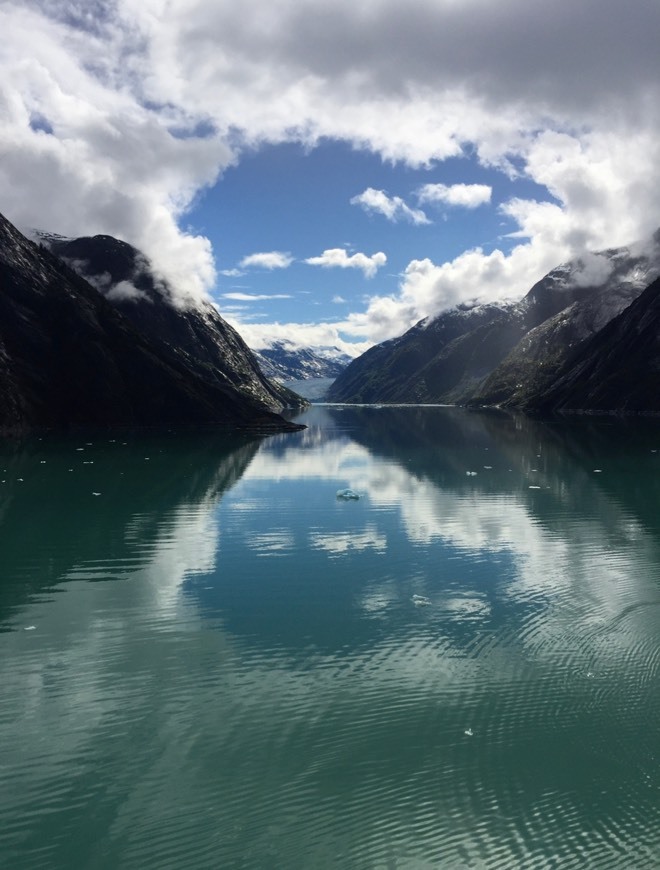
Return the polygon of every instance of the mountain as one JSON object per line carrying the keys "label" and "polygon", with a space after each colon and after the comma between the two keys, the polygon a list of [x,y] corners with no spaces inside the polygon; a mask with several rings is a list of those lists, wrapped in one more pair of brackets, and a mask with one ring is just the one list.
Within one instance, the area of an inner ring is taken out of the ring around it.
{"label": "mountain", "polygon": [[269,347],[253,351],[262,371],[267,377],[283,381],[303,381],[308,379],[335,378],[347,367],[352,358],[335,347],[298,348],[288,340],[277,340]]}
{"label": "mountain", "polygon": [[515,305],[488,304],[475,306],[459,306],[433,319],[422,320],[402,336],[375,346],[352,362],[333,384],[327,394],[330,401],[365,403],[376,402],[457,402],[462,393],[470,393],[472,383],[481,381],[515,344],[524,332],[524,312]]}
{"label": "mountain", "polygon": [[184,424],[221,424],[231,427],[269,431],[297,429],[271,410],[257,397],[237,388],[229,378],[216,378],[200,369],[187,353],[143,335],[127,317],[53,253],[24,237],[7,219],[0,215],[0,430],[21,431],[36,427]]}
{"label": "mountain", "polygon": [[[627,248],[608,250],[599,256],[610,265],[610,272],[602,283],[587,285],[586,294],[530,330],[512,351],[490,375],[472,397],[472,404],[501,405],[522,408],[537,404],[541,395],[549,389],[568,360],[584,342],[594,336],[633,302],[660,272],[660,231],[645,248],[648,253],[634,252]],[[564,270],[565,281],[570,282],[572,273],[566,266]]]}
{"label": "mountain", "polygon": [[509,404],[518,407],[534,401],[551,383],[575,348],[593,335],[631,303],[660,272],[660,232],[647,245],[615,249],[585,256],[551,270],[520,302],[461,306],[420,322],[402,336],[376,346],[351,363],[328,391],[329,401],[368,402]]}
{"label": "mountain", "polygon": [[253,354],[239,335],[220,315],[210,302],[202,301],[184,307],[178,302],[174,289],[167,281],[156,276],[147,258],[139,251],[127,243],[105,235],[68,239],[50,234],[38,233],[38,237],[54,252],[90,283],[145,336],[157,345],[161,355],[181,360],[202,379],[223,389],[232,387],[276,412],[288,407],[305,405],[305,401],[281,385],[272,383],[262,372]]}
{"label": "mountain", "polygon": [[635,301],[594,335],[580,345],[567,361],[549,389],[529,400],[529,407],[542,411],[577,410],[646,414],[660,414],[660,279],[656,279]]}

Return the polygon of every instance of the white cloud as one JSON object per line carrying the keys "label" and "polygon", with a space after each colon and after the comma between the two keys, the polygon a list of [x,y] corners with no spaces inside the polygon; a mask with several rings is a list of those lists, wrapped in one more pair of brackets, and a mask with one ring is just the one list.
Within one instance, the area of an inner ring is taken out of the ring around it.
{"label": "white cloud", "polygon": [[396,335],[412,319],[453,299],[511,291],[569,255],[645,237],[657,226],[660,204],[660,58],[655,39],[660,29],[660,4],[609,0],[558,0],[543,5],[520,0],[446,2],[371,0],[367,13],[351,0],[336,0],[331,8],[322,0],[251,0],[249,12],[228,0],[99,0],[92,25],[84,3],[48,0],[5,0],[0,9],[0,201],[7,216],[22,226],[37,226],[71,235],[109,233],[137,245],[175,283],[183,300],[201,298],[216,282],[210,240],[181,228],[196,196],[239,158],[242,150],[268,142],[298,141],[310,147],[323,138],[338,138],[390,160],[421,167],[469,152],[488,165],[548,187],[548,202],[512,201],[503,210],[516,224],[521,243],[511,253],[471,251],[446,264],[421,260],[409,266],[397,295],[373,298],[366,311],[348,322],[362,336]]}
{"label": "white cloud", "polygon": [[347,302],[345,298],[340,295],[337,295],[333,296],[332,301],[335,304],[343,304]]}
{"label": "white cloud", "polygon": [[292,298],[290,294],[250,294],[239,292],[228,292],[222,294],[222,298],[232,300],[249,302],[280,299],[288,299]]}
{"label": "white cloud", "polygon": [[424,317],[435,315],[461,302],[479,301],[486,302],[519,298],[544,274],[564,259],[567,249],[560,246],[547,248],[541,244],[531,243],[516,246],[508,256],[498,249],[487,254],[479,248],[464,252],[453,260],[439,265],[427,258],[410,261],[402,277],[397,296],[375,296],[370,299],[366,311],[351,314],[342,327],[346,333],[376,342],[398,335]]}
{"label": "white cloud", "polygon": [[387,256],[382,252],[377,252],[370,256],[359,252],[349,256],[344,248],[335,248],[327,249],[319,256],[308,258],[304,262],[310,265],[320,266],[324,268],[355,268],[362,271],[367,279],[374,276],[379,268],[387,263]]}
{"label": "white cloud", "polygon": [[312,347],[336,348],[353,358],[359,355],[372,346],[373,341],[347,341],[343,331],[344,323],[274,323],[262,324],[246,323],[241,313],[240,320],[232,317],[229,309],[221,308],[220,313],[239,331],[249,347],[258,350],[269,348],[277,341],[286,341],[292,349]]}
{"label": "white cloud", "polygon": [[242,268],[258,268],[270,270],[277,269],[288,268],[293,261],[293,257],[288,253],[277,251],[271,251],[251,254],[243,258],[238,265]]}
{"label": "white cloud", "polygon": [[418,192],[419,203],[443,204],[451,206],[459,206],[471,209],[490,202],[493,189],[489,185],[479,184],[460,184],[446,185],[437,183],[423,185]]}
{"label": "white cloud", "polygon": [[236,268],[220,270],[219,274],[225,277],[242,277],[245,273],[240,270]]}
{"label": "white cloud", "polygon": [[351,198],[350,203],[361,206],[366,212],[381,214],[392,222],[407,221],[417,225],[431,223],[424,212],[410,207],[399,196],[389,197],[385,191],[372,188],[367,188],[364,192]]}

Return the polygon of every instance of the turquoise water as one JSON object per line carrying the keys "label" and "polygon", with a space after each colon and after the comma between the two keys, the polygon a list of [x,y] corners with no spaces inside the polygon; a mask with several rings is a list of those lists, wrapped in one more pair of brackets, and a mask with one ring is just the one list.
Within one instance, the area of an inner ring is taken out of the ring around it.
{"label": "turquoise water", "polygon": [[[600,419],[549,423],[445,408],[316,408],[301,417],[308,430],[263,441],[177,433],[33,439],[0,447],[0,864],[10,868],[483,868],[657,868],[660,855],[660,426]],[[358,500],[337,499],[337,490],[351,487]]]}

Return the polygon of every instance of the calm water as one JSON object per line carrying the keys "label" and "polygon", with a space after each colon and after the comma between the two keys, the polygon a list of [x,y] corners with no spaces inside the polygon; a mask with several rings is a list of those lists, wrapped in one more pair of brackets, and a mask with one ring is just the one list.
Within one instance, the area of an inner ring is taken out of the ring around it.
{"label": "calm water", "polygon": [[[450,409],[315,409],[302,418],[310,427],[300,434],[253,441],[175,434],[35,440],[0,447],[0,862],[4,868],[121,869],[202,868],[659,868],[660,852],[660,427],[600,420],[550,424]],[[349,486],[361,499],[337,500],[336,491]]]}

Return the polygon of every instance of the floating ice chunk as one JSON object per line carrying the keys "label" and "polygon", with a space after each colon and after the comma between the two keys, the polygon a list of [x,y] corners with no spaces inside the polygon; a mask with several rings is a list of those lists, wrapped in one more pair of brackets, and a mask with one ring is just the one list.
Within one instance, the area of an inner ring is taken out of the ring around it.
{"label": "floating ice chunk", "polygon": [[431,600],[425,596],[414,594],[411,599],[414,604],[419,607],[424,606],[431,606]]}
{"label": "floating ice chunk", "polygon": [[600,469],[594,469],[594,473],[602,473],[602,470]]}
{"label": "floating ice chunk", "polygon": [[466,476],[477,476],[477,472],[475,471],[466,471]]}
{"label": "floating ice chunk", "polygon": [[539,490],[542,488],[539,486],[535,485],[531,485],[527,488],[534,490]]}
{"label": "floating ice chunk", "polygon": [[360,495],[356,492],[349,488],[345,489],[338,490],[336,494],[336,498],[346,500],[360,500]]}
{"label": "floating ice chunk", "polygon": [[77,453],[78,452],[80,452],[84,451],[84,447],[78,447],[80,448],[76,448]]}
{"label": "floating ice chunk", "polygon": [[95,496],[99,496],[102,494],[99,492],[92,492],[92,495]]}
{"label": "floating ice chunk", "polygon": [[492,470],[492,466],[483,466],[484,469],[488,470]]}
{"label": "floating ice chunk", "polygon": [[42,460],[41,459],[40,464],[46,464],[46,460]]}
{"label": "floating ice chunk", "polygon": [[32,625],[24,627],[25,632],[26,631],[31,631],[36,630],[36,626]]}
{"label": "floating ice chunk", "polygon": [[24,482],[24,479],[22,478],[17,478],[17,481],[20,482]]}
{"label": "floating ice chunk", "polygon": [[474,733],[472,729],[470,728],[469,728],[464,731],[464,733],[465,735],[470,737],[473,736]]}

